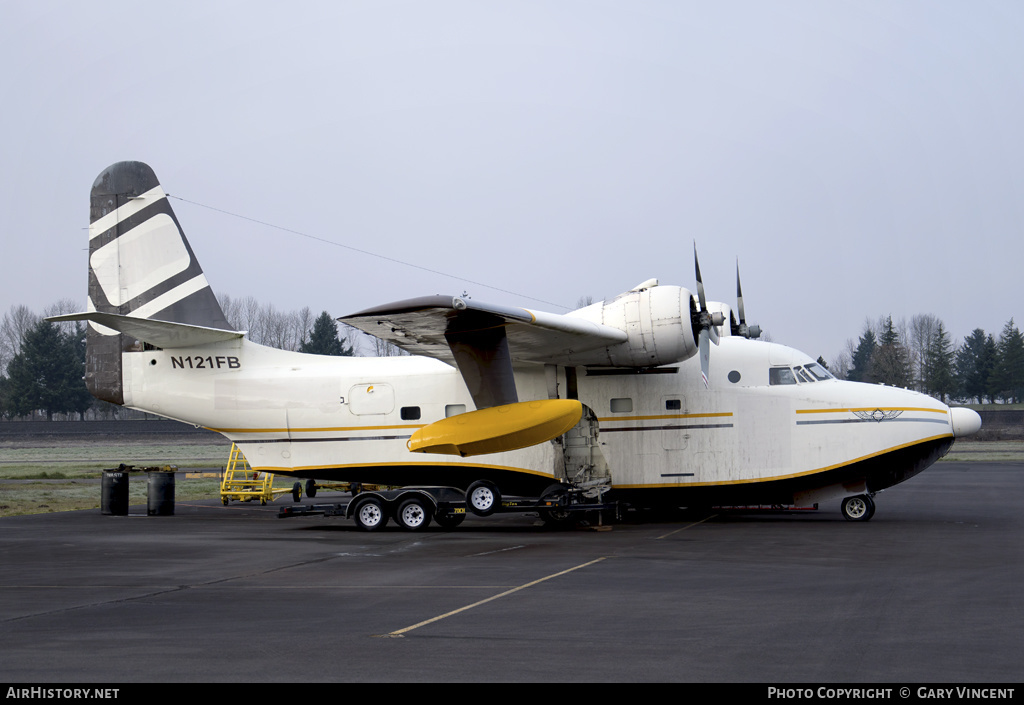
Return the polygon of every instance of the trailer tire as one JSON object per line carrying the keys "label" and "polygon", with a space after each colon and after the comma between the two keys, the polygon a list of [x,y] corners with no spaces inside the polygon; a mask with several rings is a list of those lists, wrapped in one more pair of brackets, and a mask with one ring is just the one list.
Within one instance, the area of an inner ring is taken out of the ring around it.
{"label": "trailer tire", "polygon": [[307,479],[305,486],[305,492],[307,497],[312,498],[316,496],[317,489],[315,481],[312,479]]}
{"label": "trailer tire", "polygon": [[571,526],[575,523],[575,518],[572,513],[563,509],[541,509],[539,514],[546,527],[551,528],[567,528]]}
{"label": "trailer tire", "polygon": [[467,505],[471,511],[479,516],[488,516],[495,512],[501,502],[501,495],[496,485],[486,480],[478,480],[470,485],[466,492]]}
{"label": "trailer tire", "polygon": [[422,497],[412,497],[400,503],[395,514],[396,523],[403,529],[407,531],[420,531],[424,529],[429,525],[431,517],[429,505]]}
{"label": "trailer tire", "polygon": [[380,530],[387,524],[388,516],[382,501],[376,497],[371,496],[360,501],[355,508],[352,515],[358,527],[363,530],[371,532]]}
{"label": "trailer tire", "polygon": [[466,513],[458,514],[437,513],[434,517],[435,522],[443,529],[453,529],[458,527],[466,518]]}
{"label": "trailer tire", "polygon": [[300,501],[301,497],[302,490],[300,482],[296,481],[293,485],[292,492],[293,501],[297,503]]}

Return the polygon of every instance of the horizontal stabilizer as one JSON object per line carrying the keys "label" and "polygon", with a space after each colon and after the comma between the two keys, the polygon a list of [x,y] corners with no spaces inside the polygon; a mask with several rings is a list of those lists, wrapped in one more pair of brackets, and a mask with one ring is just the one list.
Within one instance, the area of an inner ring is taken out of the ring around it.
{"label": "horizontal stabilizer", "polygon": [[428,425],[415,432],[407,444],[411,451],[418,452],[467,456],[508,451],[523,448],[554,439],[572,429],[582,417],[582,404],[576,400],[553,399],[514,403],[456,415]]}
{"label": "horizontal stabilizer", "polygon": [[244,338],[245,332],[225,330],[194,325],[169,322],[110,313],[92,312],[80,313],[63,315],[46,318],[52,322],[87,321],[133,337],[139,340],[163,349],[184,348]]}

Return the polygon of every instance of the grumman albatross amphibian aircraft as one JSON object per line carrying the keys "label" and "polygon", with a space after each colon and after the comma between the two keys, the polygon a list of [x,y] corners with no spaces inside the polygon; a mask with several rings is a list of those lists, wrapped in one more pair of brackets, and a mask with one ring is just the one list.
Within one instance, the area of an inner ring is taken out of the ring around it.
{"label": "grumman albatross amphibian aircraft", "polygon": [[738,309],[706,300],[697,266],[697,292],[647,281],[614,298],[563,314],[492,305],[454,296],[429,296],[399,301],[343,317],[339,320],[400,347],[413,356],[376,358],[319,356],[275,349],[250,342],[229,324],[151,167],[139,162],[120,162],[103,171],[92,186],[87,312],[51,318],[60,321],[89,321],[86,384],[97,398],[218,431],[236,443],[254,469],[299,477],[398,486],[443,486],[465,492],[469,508],[483,515],[507,496],[553,497],[580,490],[632,506],[808,505],[837,500],[847,520],[868,520],[874,512],[874,494],[918,474],[946,453],[955,439],[980,429],[980,415],[909,390],[837,380],[804,352],[757,340],[760,330],[746,322],[737,278]]}

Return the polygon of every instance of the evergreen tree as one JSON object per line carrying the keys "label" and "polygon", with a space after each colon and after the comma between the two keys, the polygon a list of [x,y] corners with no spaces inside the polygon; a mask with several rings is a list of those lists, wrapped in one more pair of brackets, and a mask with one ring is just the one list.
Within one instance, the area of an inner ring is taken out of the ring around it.
{"label": "evergreen tree", "polygon": [[892,386],[903,387],[909,387],[911,380],[911,369],[907,351],[900,341],[890,314],[883,325],[878,346],[872,359],[872,370],[878,381]]}
{"label": "evergreen tree", "polygon": [[9,381],[6,377],[0,376],[0,416],[7,417],[11,416],[9,396]]}
{"label": "evergreen tree", "polygon": [[964,341],[955,354],[955,369],[958,394],[963,398],[969,400],[975,399],[981,404],[989,394],[989,381],[995,358],[995,342],[991,335],[986,336],[983,329],[977,328]]}
{"label": "evergreen tree", "polygon": [[9,415],[22,416],[37,410],[44,410],[51,421],[54,413],[83,413],[90,407],[92,400],[83,380],[84,370],[84,357],[76,335],[65,334],[54,324],[41,320],[25,335],[19,352],[11,360],[8,366],[8,379],[6,392]]}
{"label": "evergreen tree", "polygon": [[876,381],[873,374],[871,362],[874,356],[877,345],[875,336],[870,326],[866,326],[865,332],[860,338],[852,357],[851,367],[846,378],[851,381],[866,382],[872,383]]}
{"label": "evergreen tree", "polygon": [[993,396],[998,396],[1010,403],[1018,403],[1024,396],[1024,337],[1014,324],[1013,318],[1005,325],[996,348],[997,353],[990,380],[990,390]]}
{"label": "evergreen tree", "polygon": [[955,386],[955,381],[953,371],[953,347],[943,323],[939,320],[937,329],[932,336],[924,353],[925,361],[923,367],[925,392],[937,397],[945,403],[949,396],[953,394]]}
{"label": "evergreen tree", "polygon": [[338,356],[353,356],[353,348],[344,344],[339,338],[336,321],[329,315],[327,311],[323,311],[314,323],[306,338],[301,342],[299,351],[305,353]]}

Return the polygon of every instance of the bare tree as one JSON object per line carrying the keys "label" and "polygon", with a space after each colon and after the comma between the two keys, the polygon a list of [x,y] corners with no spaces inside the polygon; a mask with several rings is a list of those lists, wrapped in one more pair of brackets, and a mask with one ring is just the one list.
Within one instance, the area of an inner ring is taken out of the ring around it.
{"label": "bare tree", "polygon": [[11,359],[20,351],[25,334],[33,328],[41,318],[24,305],[12,305],[9,311],[5,313],[0,324],[0,374],[6,375],[7,366]]}
{"label": "bare tree", "polygon": [[378,357],[387,357],[408,355],[411,354],[386,341],[371,335],[370,337],[373,343],[373,356]]}
{"label": "bare tree", "polygon": [[915,388],[921,392],[924,388],[924,381],[926,377],[926,370],[928,350],[942,322],[937,317],[931,314],[919,314],[912,317],[909,326],[909,338],[907,348],[909,356],[909,361],[913,370]]}
{"label": "bare tree", "polygon": [[845,348],[832,359],[829,368],[831,373],[838,379],[847,379],[850,370],[852,366],[853,353],[856,351],[856,343],[851,339],[847,339]]}

